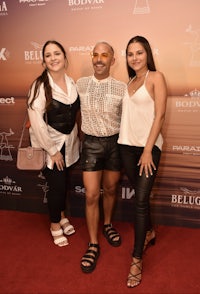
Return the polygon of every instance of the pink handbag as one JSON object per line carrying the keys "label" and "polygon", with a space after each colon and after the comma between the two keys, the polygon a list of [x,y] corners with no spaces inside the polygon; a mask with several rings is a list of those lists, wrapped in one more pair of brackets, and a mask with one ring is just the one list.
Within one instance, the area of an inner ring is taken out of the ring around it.
{"label": "pink handbag", "polygon": [[37,148],[29,146],[27,147],[20,147],[22,146],[22,142],[26,125],[27,115],[26,115],[23,126],[19,144],[18,146],[17,157],[17,168],[20,170],[41,170],[45,167],[46,163],[46,159],[45,161],[46,156],[46,152],[41,148]]}

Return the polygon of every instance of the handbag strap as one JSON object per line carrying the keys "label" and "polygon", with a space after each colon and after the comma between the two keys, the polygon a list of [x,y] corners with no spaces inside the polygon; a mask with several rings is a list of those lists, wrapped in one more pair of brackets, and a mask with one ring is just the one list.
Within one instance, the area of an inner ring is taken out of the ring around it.
{"label": "handbag strap", "polygon": [[[18,148],[21,148],[22,144],[22,142],[26,126],[28,115],[27,111],[25,117],[23,124],[22,130],[19,143]],[[45,111],[45,121],[47,125],[47,114]]]}
{"label": "handbag strap", "polygon": [[26,113],[25,118],[23,124],[22,130],[19,143],[18,148],[18,149],[21,148],[23,138],[25,129],[26,128],[26,124],[28,116],[28,113]]}

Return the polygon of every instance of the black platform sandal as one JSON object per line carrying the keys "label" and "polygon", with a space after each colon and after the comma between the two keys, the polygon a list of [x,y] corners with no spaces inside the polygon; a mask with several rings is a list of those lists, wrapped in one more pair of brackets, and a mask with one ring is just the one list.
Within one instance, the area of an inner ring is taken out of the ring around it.
{"label": "black platform sandal", "polygon": [[121,245],[121,238],[119,234],[112,226],[112,224],[105,224],[103,230],[103,234],[109,243],[110,244],[115,247],[117,247]]}
{"label": "black platform sandal", "polygon": [[[84,255],[81,260],[81,268],[84,273],[90,273],[94,270],[96,266],[97,260],[100,254],[100,249],[99,244],[97,244],[90,243],[89,242],[88,249]],[[82,263],[86,262],[90,265],[85,265]],[[96,250],[90,249],[93,247],[98,249]]]}

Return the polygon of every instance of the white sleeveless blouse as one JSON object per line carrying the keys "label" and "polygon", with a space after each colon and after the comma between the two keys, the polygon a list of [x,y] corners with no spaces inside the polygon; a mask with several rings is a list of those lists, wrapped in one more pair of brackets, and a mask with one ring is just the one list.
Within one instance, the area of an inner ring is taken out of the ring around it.
{"label": "white sleeveless blouse", "polygon": [[[145,147],[155,116],[155,104],[153,99],[148,92],[146,88],[145,84],[149,71],[148,71],[145,78],[143,85],[131,96],[125,97],[123,101],[121,122],[118,143],[131,146]],[[160,150],[162,149],[163,139],[160,133],[155,143],[155,144]]]}

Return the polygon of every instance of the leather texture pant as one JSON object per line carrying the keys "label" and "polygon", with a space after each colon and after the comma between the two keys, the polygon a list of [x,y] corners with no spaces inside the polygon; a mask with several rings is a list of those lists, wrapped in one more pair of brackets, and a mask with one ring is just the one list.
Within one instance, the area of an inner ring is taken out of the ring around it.
{"label": "leather texture pant", "polygon": [[156,167],[156,172],[152,167],[153,174],[147,178],[144,172],[140,177],[139,172],[140,166],[137,165],[141,156],[143,151],[143,147],[139,147],[123,145],[120,145],[120,153],[124,170],[132,186],[135,190],[135,194],[134,217],[134,228],[135,234],[134,247],[133,251],[132,256],[136,258],[142,258],[144,244],[147,231],[152,229],[151,217],[150,210],[150,196],[154,181],[156,176],[157,170],[159,164],[161,152],[157,146],[154,146],[152,151],[153,161]]}

